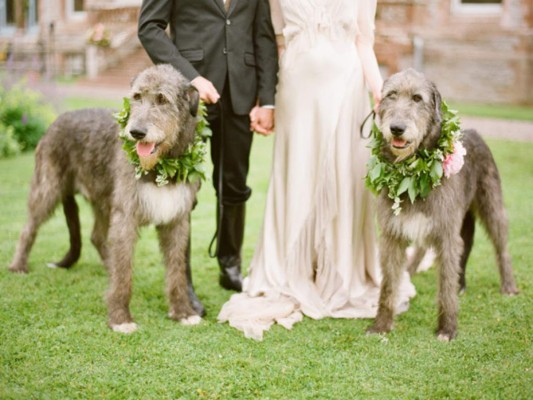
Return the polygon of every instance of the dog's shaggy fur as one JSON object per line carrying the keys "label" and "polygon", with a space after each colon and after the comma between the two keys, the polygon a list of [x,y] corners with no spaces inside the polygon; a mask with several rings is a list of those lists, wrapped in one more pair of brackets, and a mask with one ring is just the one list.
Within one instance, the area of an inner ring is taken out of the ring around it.
{"label": "dog's shaggy fur", "polygon": [[[58,204],[62,201],[70,236],[70,249],[61,261],[51,265],[68,268],[78,260],[81,249],[80,227],[77,207],[74,195],[79,192],[89,201],[94,212],[95,221],[91,239],[110,275],[110,286],[108,294],[109,324],[113,330],[128,333],[136,330],[129,308],[132,286],[132,260],[139,227],[151,223],[156,225],[167,272],[167,290],[170,306],[169,317],[187,324],[200,322],[200,318],[190,305],[187,293],[185,260],[189,231],[189,220],[199,184],[172,182],[162,188],[155,185],[152,171],[139,180],[135,178],[134,166],[129,163],[119,138],[120,128],[108,109],[87,109],[64,113],[50,127],[38,146],[35,157],[36,163],[28,204],[29,219],[21,234],[10,270],[22,273],[28,272],[28,256],[40,225],[47,220]],[[192,143],[195,133],[196,115],[199,101],[198,94],[185,78],[169,65],[159,65],[144,70],[133,80],[130,94],[131,112],[125,132],[129,140],[135,140],[151,152],[140,157],[143,167],[152,168],[160,158],[179,156]]]}
{"label": "dog's shaggy fur", "polygon": [[[507,249],[508,223],[504,206],[499,173],[489,149],[476,131],[466,130],[462,142],[467,151],[464,165],[459,173],[448,178],[443,177],[441,186],[434,189],[425,200],[418,199],[412,204],[405,194],[402,198],[402,212],[397,216],[393,215],[392,201],[384,190],[378,198],[378,219],[381,230],[380,247],[383,278],[378,313],[373,325],[368,329],[368,333],[383,333],[392,330],[395,299],[401,274],[406,264],[406,249],[409,243],[414,243],[423,248],[431,246],[435,249],[439,266],[438,321],[437,335],[440,340],[448,341],[456,337],[457,329],[458,297],[459,283],[464,287],[464,270],[473,243],[475,216],[479,217],[495,247],[501,278],[501,292],[510,296],[518,293],[512,274],[511,259]],[[382,101],[379,105],[377,123],[384,136],[383,154],[392,162],[409,157],[419,148],[433,149],[436,145],[441,131],[441,97],[435,85],[418,72],[411,69],[391,76],[384,84]]]}

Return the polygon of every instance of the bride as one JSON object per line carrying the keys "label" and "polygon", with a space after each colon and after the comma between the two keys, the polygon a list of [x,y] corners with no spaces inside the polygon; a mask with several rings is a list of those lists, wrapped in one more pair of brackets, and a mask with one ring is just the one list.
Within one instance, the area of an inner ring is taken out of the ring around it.
{"label": "bride", "polygon": [[[260,340],[264,332],[275,322],[289,329],[305,315],[315,319],[327,317],[342,318],[370,318],[376,315],[379,296],[380,276],[377,253],[372,197],[364,185],[365,165],[370,153],[359,136],[359,125],[371,109],[367,87],[379,103],[382,81],[373,47],[376,0],[270,0],[274,27],[284,40],[285,46],[281,59],[276,101],[276,131],[273,161],[263,226],[242,292],[233,295],[220,311],[218,320],[243,331],[245,336]],[[406,274],[399,299],[401,310],[406,308],[415,291]]]}

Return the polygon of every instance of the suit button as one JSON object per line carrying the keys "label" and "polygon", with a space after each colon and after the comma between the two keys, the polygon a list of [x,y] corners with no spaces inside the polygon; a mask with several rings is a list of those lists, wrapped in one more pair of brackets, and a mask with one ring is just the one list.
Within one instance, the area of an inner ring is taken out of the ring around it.
{"label": "suit button", "polygon": [[231,22],[228,18],[226,21],[226,25],[231,25]]}
{"label": "suit button", "polygon": [[226,48],[223,49],[223,54],[227,54],[228,52]]}

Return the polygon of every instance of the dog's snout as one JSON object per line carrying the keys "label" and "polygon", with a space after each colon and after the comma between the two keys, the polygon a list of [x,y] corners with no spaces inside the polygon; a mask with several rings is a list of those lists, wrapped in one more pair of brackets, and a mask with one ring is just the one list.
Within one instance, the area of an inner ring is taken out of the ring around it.
{"label": "dog's snout", "polygon": [[134,139],[141,140],[146,137],[146,132],[144,129],[137,127],[135,127],[130,130],[131,137],[132,136]]}
{"label": "dog's snout", "polygon": [[405,124],[399,123],[395,123],[390,125],[390,130],[392,134],[392,135],[397,136],[397,137],[402,135],[405,131],[406,127]]}

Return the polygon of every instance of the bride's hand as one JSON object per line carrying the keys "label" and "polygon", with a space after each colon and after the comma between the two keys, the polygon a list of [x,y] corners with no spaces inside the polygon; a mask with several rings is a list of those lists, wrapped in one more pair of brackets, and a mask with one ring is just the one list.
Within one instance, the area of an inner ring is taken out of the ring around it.
{"label": "bride's hand", "polygon": [[372,93],[374,104],[374,106],[373,111],[377,113],[379,105],[381,101],[381,91],[376,91]]}
{"label": "bride's hand", "polygon": [[274,123],[274,109],[255,106],[250,113],[250,130],[266,136],[273,133]]}

